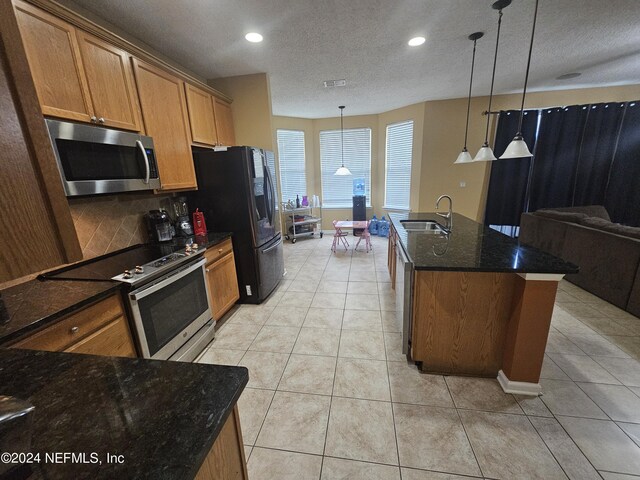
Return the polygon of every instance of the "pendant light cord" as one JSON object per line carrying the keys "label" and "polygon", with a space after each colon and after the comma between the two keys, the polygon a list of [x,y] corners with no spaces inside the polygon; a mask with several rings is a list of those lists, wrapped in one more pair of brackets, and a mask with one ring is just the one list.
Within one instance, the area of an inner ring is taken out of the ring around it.
{"label": "pendant light cord", "polygon": [[[495,48],[494,59],[490,92],[490,96],[488,110],[491,113],[492,99],[494,87],[495,74],[497,61],[498,52],[502,18],[503,14],[502,9],[499,10],[499,15],[497,33],[496,44]],[[488,137],[490,116],[491,115],[487,115],[487,118],[485,134],[485,140],[484,144],[487,145],[488,143]]]}
{"label": "pendant light cord", "polygon": [[522,136],[522,129],[524,110],[525,100],[531,61],[534,38],[536,26],[538,8],[539,0],[536,0],[534,13],[534,17],[532,29],[531,39],[526,70],[525,77],[521,107],[517,136]]}
{"label": "pendant light cord", "polygon": [[467,112],[467,116],[465,132],[464,149],[466,152],[467,148],[467,143],[468,131],[470,111],[471,96],[472,92],[472,87],[474,68],[476,49],[477,39],[474,39],[474,44],[472,57],[472,61],[470,81],[468,99]]}
{"label": "pendant light cord", "polygon": [[344,106],[342,106],[338,108],[340,108],[341,122],[341,164],[344,169],[344,148],[343,127],[343,112]]}

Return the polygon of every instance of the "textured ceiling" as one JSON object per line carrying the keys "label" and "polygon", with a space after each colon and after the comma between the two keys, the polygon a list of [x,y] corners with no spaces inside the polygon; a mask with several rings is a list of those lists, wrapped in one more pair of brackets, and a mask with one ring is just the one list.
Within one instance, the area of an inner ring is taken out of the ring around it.
{"label": "textured ceiling", "polygon": [[[336,116],[338,104],[346,104],[346,115],[378,113],[421,101],[466,96],[472,43],[465,37],[475,31],[487,32],[478,44],[477,67],[474,95],[488,94],[498,13],[491,9],[492,0],[104,0],[74,0],[78,4],[126,31],[203,77],[210,78],[265,72],[270,76],[274,115],[315,118]],[[540,0],[538,21],[530,81],[531,90],[540,90],[640,83],[640,0]],[[515,0],[504,12],[496,88],[497,94],[519,91],[522,87],[535,0]],[[259,31],[266,39],[260,44],[250,44],[243,37],[249,31]],[[347,87],[324,89],[323,80],[346,78]],[[418,47],[409,47],[406,40],[417,35],[426,36],[426,43]],[[569,80],[555,80],[559,75],[582,71],[582,76]]]}

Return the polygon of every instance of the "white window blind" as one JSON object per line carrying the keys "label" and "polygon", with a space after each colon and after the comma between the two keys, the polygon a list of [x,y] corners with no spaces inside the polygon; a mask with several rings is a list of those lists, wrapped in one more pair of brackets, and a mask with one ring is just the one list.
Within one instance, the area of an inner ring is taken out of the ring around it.
{"label": "white window blind", "polygon": [[334,174],[341,165],[341,130],[320,131],[320,149],[322,180],[322,195],[323,207],[332,208],[351,208],[353,203],[353,180],[357,178],[365,178],[365,191],[367,206],[371,206],[371,129],[367,128],[344,129],[344,164],[351,172],[352,176],[335,176]]}
{"label": "white window blind", "polygon": [[291,200],[295,201],[297,194],[302,201],[302,195],[306,195],[305,146],[303,131],[277,129],[277,135],[278,151],[280,174],[280,186],[283,203]]}
{"label": "white window blind", "polygon": [[410,203],[411,175],[412,161],[413,135],[413,120],[399,123],[388,125],[386,131],[386,170],[385,193],[385,207],[399,209],[410,209]]}

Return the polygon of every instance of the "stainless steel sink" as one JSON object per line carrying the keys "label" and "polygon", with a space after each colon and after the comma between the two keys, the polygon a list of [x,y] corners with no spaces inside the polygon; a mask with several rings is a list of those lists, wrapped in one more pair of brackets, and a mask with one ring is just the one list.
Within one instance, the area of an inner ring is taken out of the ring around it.
{"label": "stainless steel sink", "polygon": [[434,221],[410,220],[401,220],[400,222],[406,231],[411,232],[417,232],[431,234],[445,234],[446,231],[441,225]]}

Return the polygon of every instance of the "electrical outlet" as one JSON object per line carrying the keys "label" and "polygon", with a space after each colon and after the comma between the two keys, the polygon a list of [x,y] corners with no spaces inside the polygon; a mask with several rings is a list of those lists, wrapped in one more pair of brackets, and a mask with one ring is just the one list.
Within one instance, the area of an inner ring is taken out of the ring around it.
{"label": "electrical outlet", "polygon": [[465,188],[466,186],[466,182],[464,181],[460,181],[459,184],[460,188]]}
{"label": "electrical outlet", "polygon": [[252,290],[250,285],[246,285],[246,292],[247,296],[252,296]]}

